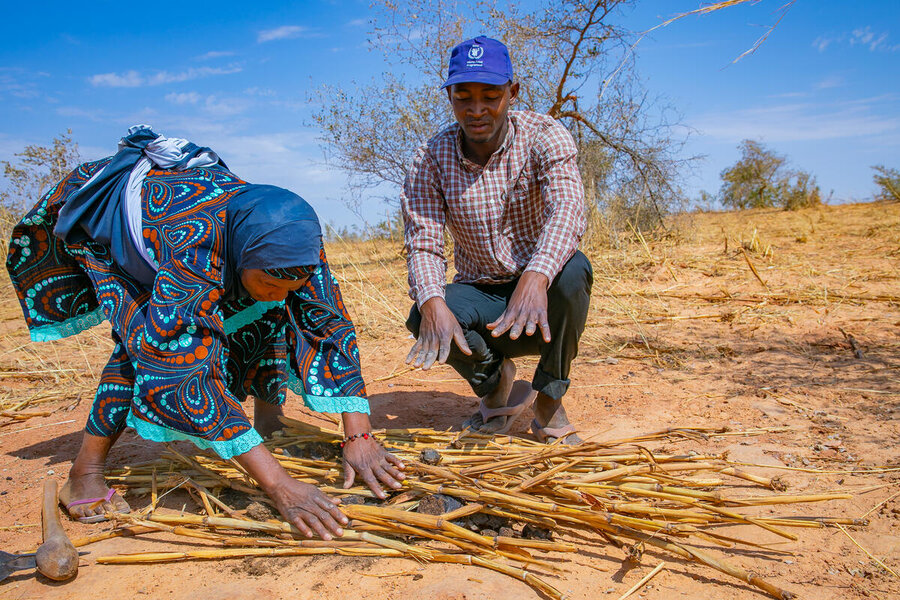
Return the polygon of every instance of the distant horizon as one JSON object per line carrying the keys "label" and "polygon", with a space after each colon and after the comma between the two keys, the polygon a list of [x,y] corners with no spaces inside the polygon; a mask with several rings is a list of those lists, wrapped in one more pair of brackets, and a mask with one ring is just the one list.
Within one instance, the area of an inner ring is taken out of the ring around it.
{"label": "distant horizon", "polygon": [[[253,7],[227,1],[212,13],[199,7],[185,7],[176,20],[164,19],[150,28],[138,28],[148,9],[101,2],[98,10],[86,11],[65,3],[36,6],[17,4],[7,9],[0,61],[0,160],[10,160],[28,144],[48,145],[69,127],[85,161],[109,155],[129,125],[146,122],[166,136],[183,137],[215,149],[239,175],[251,181],[285,186],[311,201],[323,221],[340,227],[365,224],[344,204],[346,175],[328,163],[311,118],[310,91],[320,86],[369,81],[387,68],[380,55],[367,51],[366,38],[372,13],[367,2],[275,2]],[[833,205],[871,201],[875,192],[872,165],[900,168],[900,3],[877,0],[854,6],[851,14],[839,0],[797,0],[758,50],[733,64],[778,18],[781,0],[764,0],[698,17],[689,17],[653,31],[637,45],[637,70],[651,96],[660,96],[681,114],[679,129],[692,132],[681,155],[706,155],[683,185],[686,200],[696,199],[702,190],[715,194],[720,187],[719,173],[739,159],[738,143],[745,138],[759,141],[817,179],[824,200],[833,192]],[[644,0],[621,23],[635,31],[650,29],[673,15],[697,8],[696,2]],[[374,191],[361,214],[372,226],[384,218],[386,188]]]}

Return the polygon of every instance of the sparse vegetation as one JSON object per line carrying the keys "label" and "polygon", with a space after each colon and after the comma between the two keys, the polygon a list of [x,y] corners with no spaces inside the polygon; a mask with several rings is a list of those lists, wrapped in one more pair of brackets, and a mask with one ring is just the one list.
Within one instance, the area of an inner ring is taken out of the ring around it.
{"label": "sparse vegetation", "polygon": [[734,165],[722,171],[721,176],[723,184],[720,190],[720,200],[724,206],[738,209],[779,207],[790,210],[821,204],[820,191],[814,176],[804,171],[789,169],[787,158],[765,147],[761,142],[747,139],[740,143],[741,158]]}
{"label": "sparse vegetation", "polygon": [[900,201],[900,170],[880,165],[872,167],[875,172],[873,179],[879,189],[875,196],[876,200],[893,201]]}

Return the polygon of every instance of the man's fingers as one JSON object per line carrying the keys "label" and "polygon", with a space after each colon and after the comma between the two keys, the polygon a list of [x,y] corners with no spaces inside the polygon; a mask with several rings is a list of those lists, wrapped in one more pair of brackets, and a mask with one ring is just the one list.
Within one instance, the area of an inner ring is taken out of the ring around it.
{"label": "man's fingers", "polygon": [[546,314],[541,314],[539,324],[542,334],[544,342],[548,344],[551,340],[550,326],[549,325]]}
{"label": "man's fingers", "polygon": [[472,352],[468,344],[464,334],[461,328],[457,328],[453,334],[453,339],[462,353],[471,356]]}
{"label": "man's fingers", "polygon": [[535,321],[531,318],[528,319],[525,329],[525,333],[527,336],[531,336],[535,333],[537,329],[537,325]]}
{"label": "man's fingers", "polygon": [[425,354],[424,362],[422,366],[423,370],[428,370],[434,364],[438,357],[438,351],[434,348],[430,348]]}
{"label": "man's fingers", "polygon": [[420,347],[422,343],[421,338],[418,338],[410,350],[405,361],[407,365],[412,362]]}
{"label": "man's fingers", "polygon": [[487,326],[492,332],[492,337],[498,337],[506,332],[512,326],[514,319],[505,311],[498,320]]}
{"label": "man's fingers", "polygon": [[528,322],[531,319],[520,312],[515,317],[510,328],[510,332],[509,335],[510,339],[515,340],[519,338]]}

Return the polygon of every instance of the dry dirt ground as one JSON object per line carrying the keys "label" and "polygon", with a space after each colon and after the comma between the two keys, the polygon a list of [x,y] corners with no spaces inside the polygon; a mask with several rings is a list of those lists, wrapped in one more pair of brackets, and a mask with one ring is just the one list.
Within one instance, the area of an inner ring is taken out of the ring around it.
{"label": "dry dirt ground", "polygon": [[[661,241],[624,240],[618,247],[587,249],[596,270],[591,310],[566,403],[571,418],[587,436],[605,440],[677,426],[728,426],[736,432],[751,428],[788,428],[756,437],[737,436],[665,444],[666,449],[727,452],[732,460],[766,466],[748,469],[785,478],[792,494],[844,491],[854,493],[853,499],[776,508],[780,514],[869,518],[869,526],[841,530],[833,527],[797,530],[799,541],[777,546],[792,553],[729,552],[732,561],[807,599],[900,598],[900,578],[874,563],[866,551],[898,574],[900,565],[900,205],[881,203],[818,208],[792,213],[769,211],[694,215]],[[526,584],[476,567],[419,564],[411,560],[326,557],[231,560],[138,566],[99,566],[93,559],[123,552],[160,551],[185,545],[157,535],[144,539],[120,538],[89,545],[77,579],[61,585],[25,572],[0,583],[0,599],[125,598],[428,598],[454,600],[538,598]],[[40,483],[49,476],[62,482],[76,453],[97,375],[111,347],[103,326],[69,340],[43,345],[30,344],[6,274],[0,280],[0,419],[0,550],[25,551],[40,543]],[[470,390],[447,368],[408,372],[403,361],[411,342],[402,326],[409,304],[405,296],[405,272],[397,243],[349,244],[330,244],[330,257],[356,321],[375,426],[454,428],[476,407]],[[564,563],[569,572],[545,578],[572,599],[618,598],[663,559],[667,567],[633,597],[648,599],[693,598],[750,599],[766,597],[763,593],[709,569],[647,550],[640,565],[628,565],[617,547],[591,545]],[[110,457],[113,465],[134,464],[156,457],[161,449],[126,432]],[[65,521],[69,536],[78,537],[109,529],[109,524],[86,525]],[[189,496],[173,493],[162,503],[167,509],[197,511]],[[287,414],[314,423],[325,423],[292,401]],[[764,532],[738,532],[764,544],[778,541]],[[519,361],[520,375],[530,376],[535,361]],[[527,419],[522,417],[513,431],[527,437]],[[147,497],[127,497],[134,507],[147,506]]]}

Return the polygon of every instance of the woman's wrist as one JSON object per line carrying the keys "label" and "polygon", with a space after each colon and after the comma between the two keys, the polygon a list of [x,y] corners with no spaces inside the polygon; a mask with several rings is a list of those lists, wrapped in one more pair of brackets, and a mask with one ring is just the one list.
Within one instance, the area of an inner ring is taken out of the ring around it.
{"label": "woman's wrist", "polygon": [[343,427],[345,436],[351,436],[364,433],[371,433],[372,429],[368,414],[357,412],[347,412],[342,414]]}

